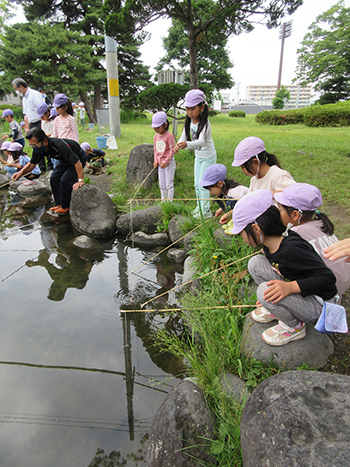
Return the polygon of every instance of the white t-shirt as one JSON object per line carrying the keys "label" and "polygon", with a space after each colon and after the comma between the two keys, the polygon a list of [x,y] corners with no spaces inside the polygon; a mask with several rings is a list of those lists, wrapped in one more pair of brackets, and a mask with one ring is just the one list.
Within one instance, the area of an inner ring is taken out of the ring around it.
{"label": "white t-shirt", "polygon": [[185,129],[183,131],[178,142],[187,142],[187,150],[191,149],[195,149],[195,156],[200,159],[210,159],[216,157],[216,153],[214,143],[211,134],[211,127],[209,119],[201,132],[198,139],[196,137],[197,130],[198,128],[198,124],[194,125],[191,120],[190,129],[191,141],[187,141],[186,140],[186,136]]}
{"label": "white t-shirt", "polygon": [[261,178],[252,177],[248,191],[248,193],[254,192],[258,190],[267,189],[271,191],[282,191],[288,186],[296,182],[295,181],[290,173],[282,169],[275,165],[272,165],[269,169],[265,176]]}

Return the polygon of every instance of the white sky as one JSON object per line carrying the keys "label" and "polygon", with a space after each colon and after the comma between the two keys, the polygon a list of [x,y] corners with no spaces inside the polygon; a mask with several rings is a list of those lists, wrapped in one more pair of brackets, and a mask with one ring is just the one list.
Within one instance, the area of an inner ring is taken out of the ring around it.
{"label": "white sky", "polygon": [[[257,25],[254,31],[230,38],[228,45],[231,60],[234,64],[234,68],[230,70],[236,85],[240,82],[239,91],[239,99],[245,99],[245,86],[254,85],[277,85],[280,58],[281,44],[279,37],[279,28],[270,30],[263,26]],[[326,11],[338,1],[336,0],[304,0],[304,4],[298,8],[293,15],[285,17],[284,22],[293,20],[291,37],[285,39],[282,75],[282,84],[287,85],[292,84],[297,64],[297,50],[306,33],[308,28],[318,15]],[[166,35],[171,21],[159,20],[147,28],[152,34],[152,39],[141,47],[144,64],[152,67],[151,72],[164,53],[161,37]],[[233,99],[237,98],[237,86],[230,91]],[[350,0],[345,0],[345,6],[350,7]]]}
{"label": "white sky", "polygon": [[[246,33],[230,38],[228,45],[231,60],[235,65],[231,70],[232,76],[236,84],[230,91],[232,99],[236,99],[239,82],[239,99],[245,99],[245,86],[254,85],[277,85],[281,46],[279,38],[279,28],[271,30],[257,24],[255,30],[250,33]],[[285,17],[284,22],[293,20],[292,35],[285,39],[282,75],[282,84],[287,85],[291,84],[294,77],[297,63],[297,52],[310,24],[315,21],[317,16],[326,11],[338,1],[336,0],[304,0],[304,4],[298,8],[293,15]],[[171,24],[170,20],[160,19],[150,25],[147,29],[152,35],[150,40],[140,47],[144,64],[151,67],[150,71],[154,74],[154,68],[165,52],[162,46],[162,37],[166,36],[168,28]],[[10,23],[25,21],[23,13],[19,13]],[[346,7],[350,7],[350,0],[345,0]]]}

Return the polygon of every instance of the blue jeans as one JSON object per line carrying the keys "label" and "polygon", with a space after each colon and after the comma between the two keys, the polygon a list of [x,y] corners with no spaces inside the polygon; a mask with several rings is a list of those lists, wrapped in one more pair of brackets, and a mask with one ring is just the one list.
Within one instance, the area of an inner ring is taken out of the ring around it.
{"label": "blue jeans", "polygon": [[[215,164],[217,159],[216,154],[215,157],[208,159],[200,159],[195,156],[194,173],[194,184],[196,193],[197,201],[197,205],[198,209],[201,209],[203,213],[210,210],[210,200],[209,202],[210,195],[209,190],[204,189],[202,186],[199,186],[199,183],[203,177],[205,170],[210,166]],[[207,198],[207,200],[200,200],[200,198]]]}

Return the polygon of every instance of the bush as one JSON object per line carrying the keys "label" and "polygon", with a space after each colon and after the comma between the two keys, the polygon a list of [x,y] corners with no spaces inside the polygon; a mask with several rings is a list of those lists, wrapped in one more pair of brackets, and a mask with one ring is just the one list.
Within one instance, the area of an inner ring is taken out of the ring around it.
{"label": "bush", "polygon": [[138,120],[147,119],[147,115],[145,113],[138,111],[136,111],[129,109],[125,110],[121,110],[120,113],[120,117],[121,123],[129,123],[130,121],[134,121]]}
{"label": "bush", "polygon": [[257,114],[255,118],[256,122],[265,124],[274,125],[282,125],[291,124],[304,123],[304,119],[305,109],[294,109],[290,110],[272,110],[268,111],[266,110]]}
{"label": "bush", "polygon": [[245,117],[246,115],[247,114],[243,111],[239,110],[234,110],[236,111],[230,111],[228,115],[230,116],[228,117]]}
{"label": "bush", "polygon": [[208,114],[209,117],[214,117],[220,114],[220,111],[215,110],[211,109],[209,109]]}

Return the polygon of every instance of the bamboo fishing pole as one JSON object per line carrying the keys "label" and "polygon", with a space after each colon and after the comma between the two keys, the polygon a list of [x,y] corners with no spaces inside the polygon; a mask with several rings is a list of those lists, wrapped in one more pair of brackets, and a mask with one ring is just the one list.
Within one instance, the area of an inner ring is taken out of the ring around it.
{"label": "bamboo fishing pole", "polygon": [[198,277],[179,285],[153,298],[142,304],[141,303],[141,308],[142,308],[147,304],[158,298],[159,298],[175,290],[191,283],[202,278],[212,274],[239,262],[249,258],[261,252],[261,250],[258,251],[239,259],[232,262],[219,268],[204,274],[202,276]]}
{"label": "bamboo fishing pole", "polygon": [[251,304],[253,305],[227,305],[223,306],[207,307],[203,307],[191,308],[185,307],[181,308],[177,308],[155,309],[141,309],[137,310],[131,309],[123,310],[119,310],[120,313],[141,312],[165,312],[176,311],[180,311],[185,308],[187,310],[192,311],[190,310],[205,309],[209,310],[212,309],[220,309],[237,308],[241,309],[242,308],[252,308],[256,306],[256,304]]}
{"label": "bamboo fishing pole", "polygon": [[129,202],[130,204],[133,201],[136,195],[143,185],[148,178],[156,167],[153,167],[152,169],[143,181],[134,194],[132,198]]}

